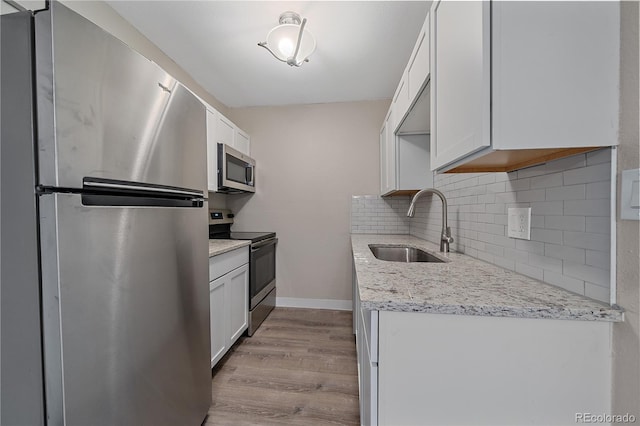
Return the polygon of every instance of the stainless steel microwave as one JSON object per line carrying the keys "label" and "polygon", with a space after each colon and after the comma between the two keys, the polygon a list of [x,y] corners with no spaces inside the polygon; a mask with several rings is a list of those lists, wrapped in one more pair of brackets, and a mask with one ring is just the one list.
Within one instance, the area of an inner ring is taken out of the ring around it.
{"label": "stainless steel microwave", "polygon": [[234,193],[255,192],[255,167],[256,163],[254,159],[236,150],[225,144],[217,143],[218,157],[218,192],[229,193]]}

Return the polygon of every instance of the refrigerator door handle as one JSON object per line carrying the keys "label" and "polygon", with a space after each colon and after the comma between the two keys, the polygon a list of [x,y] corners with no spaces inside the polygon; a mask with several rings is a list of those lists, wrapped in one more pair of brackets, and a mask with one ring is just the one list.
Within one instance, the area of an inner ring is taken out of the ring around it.
{"label": "refrigerator door handle", "polygon": [[168,194],[178,196],[203,198],[203,191],[191,190],[182,188],[160,185],[153,185],[143,183],[104,179],[85,177],[83,180],[83,185],[85,189],[112,191],[127,191],[147,193]]}

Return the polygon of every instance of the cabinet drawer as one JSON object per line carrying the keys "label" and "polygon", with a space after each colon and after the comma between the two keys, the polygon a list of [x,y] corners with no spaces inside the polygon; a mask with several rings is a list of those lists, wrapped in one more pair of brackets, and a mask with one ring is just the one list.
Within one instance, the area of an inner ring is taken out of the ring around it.
{"label": "cabinet drawer", "polygon": [[247,246],[209,258],[209,282],[249,262],[249,247]]}

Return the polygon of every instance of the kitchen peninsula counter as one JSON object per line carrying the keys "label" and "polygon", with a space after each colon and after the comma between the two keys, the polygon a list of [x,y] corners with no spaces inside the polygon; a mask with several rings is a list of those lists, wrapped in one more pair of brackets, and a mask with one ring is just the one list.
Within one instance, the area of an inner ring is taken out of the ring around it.
{"label": "kitchen peninsula counter", "polygon": [[[422,239],[407,235],[351,234],[352,250],[362,308],[370,310],[503,317],[538,318],[616,322],[624,320],[622,310],[568,291],[459,253],[440,253],[438,246]],[[424,262],[393,262],[376,259],[369,248],[369,244],[404,245],[421,249],[443,259],[446,263]]]}

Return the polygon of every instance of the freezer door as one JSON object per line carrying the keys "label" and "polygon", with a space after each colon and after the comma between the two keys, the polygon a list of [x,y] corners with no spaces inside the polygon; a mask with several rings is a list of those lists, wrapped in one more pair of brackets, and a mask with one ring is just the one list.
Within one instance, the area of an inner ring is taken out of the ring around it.
{"label": "freezer door", "polygon": [[207,205],[202,208],[99,207],[83,206],[78,194],[48,194],[40,197],[45,369],[48,425],[200,425],[211,403],[208,274]]}
{"label": "freezer door", "polygon": [[40,183],[46,186],[80,188],[84,177],[105,178],[172,186],[207,191],[206,138],[206,111],[200,101],[172,77],[156,65],[89,21],[57,2],[51,2],[50,10],[36,14],[36,41],[38,136]]}

